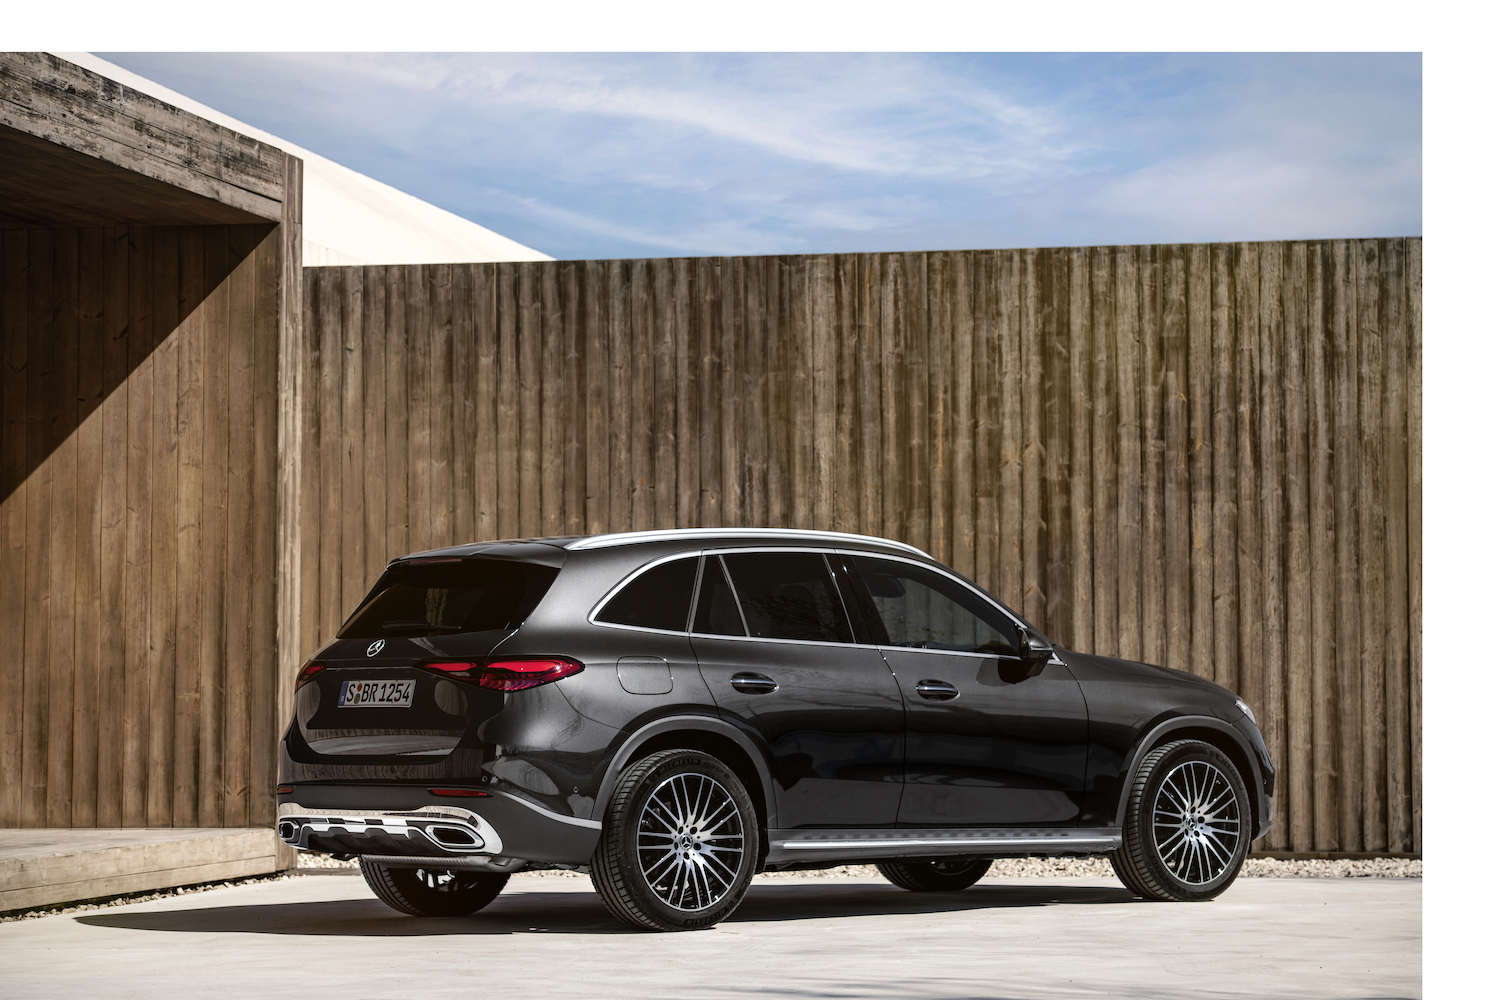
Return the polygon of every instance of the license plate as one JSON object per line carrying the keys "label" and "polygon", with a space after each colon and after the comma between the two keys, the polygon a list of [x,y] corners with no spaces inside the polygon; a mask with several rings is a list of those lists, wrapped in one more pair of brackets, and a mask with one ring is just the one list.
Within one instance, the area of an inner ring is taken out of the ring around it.
{"label": "license plate", "polygon": [[415,683],[414,679],[390,681],[354,680],[342,682],[338,700],[338,708],[367,707],[398,708],[411,707]]}

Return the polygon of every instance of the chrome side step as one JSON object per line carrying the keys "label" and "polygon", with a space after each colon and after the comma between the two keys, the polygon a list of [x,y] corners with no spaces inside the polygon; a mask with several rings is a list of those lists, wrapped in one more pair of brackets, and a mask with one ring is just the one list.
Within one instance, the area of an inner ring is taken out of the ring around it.
{"label": "chrome side step", "polygon": [[1031,854],[1104,854],[1121,846],[1121,832],[1111,829],[1005,828],[933,829],[881,829],[869,830],[768,830],[770,845],[766,860],[769,865],[828,860],[854,860],[865,858],[1026,855]]}

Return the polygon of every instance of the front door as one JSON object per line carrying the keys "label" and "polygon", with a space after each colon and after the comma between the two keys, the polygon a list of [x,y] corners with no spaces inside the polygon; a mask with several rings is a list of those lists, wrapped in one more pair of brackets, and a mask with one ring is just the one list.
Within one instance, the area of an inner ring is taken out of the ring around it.
{"label": "front door", "polygon": [[903,795],[897,822],[902,827],[1076,826],[1083,792],[1087,760],[1087,712],[1080,686],[1061,662],[1050,663],[1036,676],[1024,677],[1019,663],[1019,629],[1009,617],[973,589],[954,578],[911,562],[862,555],[846,557],[865,593],[857,596],[871,616],[876,640],[897,681],[906,707],[907,725]]}
{"label": "front door", "polygon": [[894,826],[902,791],[903,704],[892,672],[876,648],[855,645],[844,606],[822,553],[755,551],[706,556],[691,639],[703,676],[724,716],[755,732],[770,750],[780,829]]}

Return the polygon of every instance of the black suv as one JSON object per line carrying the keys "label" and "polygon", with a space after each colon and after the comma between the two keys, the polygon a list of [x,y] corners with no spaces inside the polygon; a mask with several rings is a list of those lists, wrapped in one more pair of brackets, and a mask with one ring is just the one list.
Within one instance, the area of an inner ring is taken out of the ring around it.
{"label": "black suv", "polygon": [[730,915],[756,872],[873,862],[892,883],[914,891],[959,890],[976,882],[998,856],[1107,854],[1125,885],[1145,899],[1204,900],[1222,893],[1269,822],[1274,769],[1250,711],[1232,692],[1199,677],[1160,667],[1062,650],[978,587],[914,547],[875,537],[788,529],[682,529],[584,537],[475,543],[395,559],[334,640],[301,670],[280,761],[279,834],[289,845],[358,858],[372,890],[394,908],[417,915],[460,915],[487,905],[514,871],[563,868],[587,871],[610,911],[626,923],[658,931],[706,927]]}

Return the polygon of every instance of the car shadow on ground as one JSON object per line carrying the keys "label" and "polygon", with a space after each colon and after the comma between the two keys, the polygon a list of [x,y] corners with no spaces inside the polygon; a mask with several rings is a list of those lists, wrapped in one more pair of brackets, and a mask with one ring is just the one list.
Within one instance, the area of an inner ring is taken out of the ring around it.
{"label": "car shadow on ground", "polygon": [[[202,907],[123,913],[93,913],[73,918],[79,923],[93,926],[156,931],[279,934],[305,936],[422,936],[535,933],[602,934],[634,933],[610,917],[595,893],[585,891],[524,891],[505,894],[476,915],[453,918],[414,918],[396,913],[374,898],[345,900]],[[1051,905],[1090,905],[1132,902],[1129,891],[1107,886],[979,885],[958,893],[913,893],[890,886],[861,884],[844,886],[798,884],[790,881],[785,884],[756,883],[729,922],[760,922],[927,913]]]}

